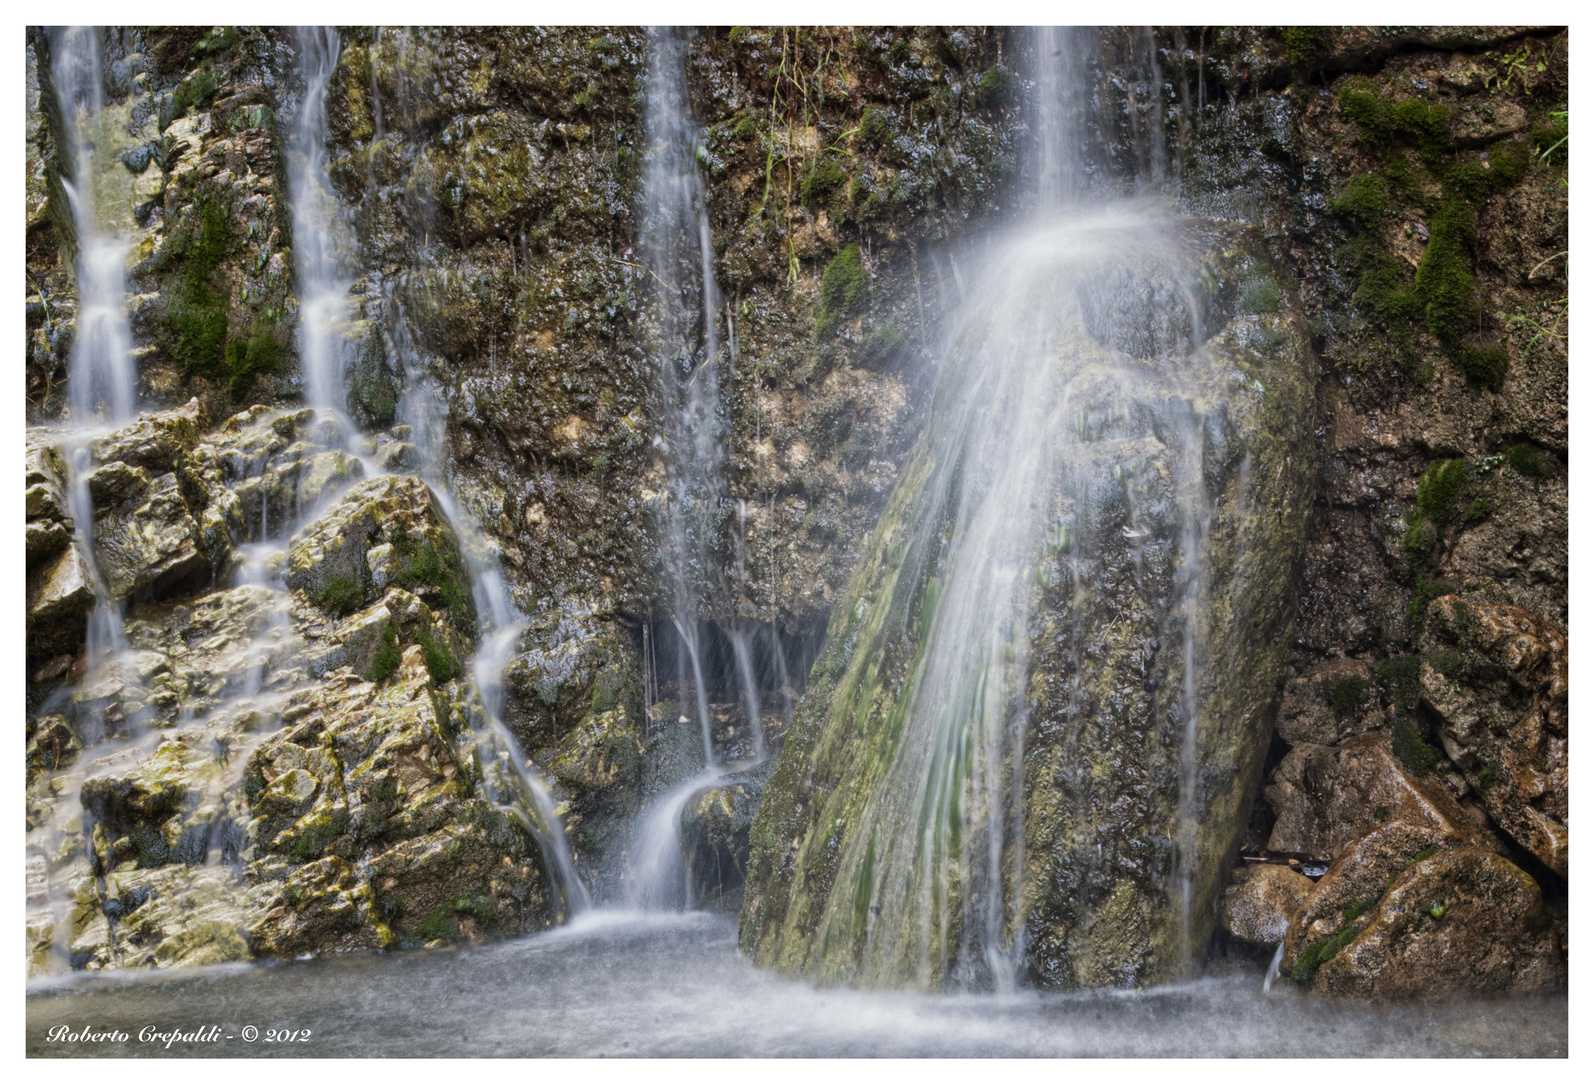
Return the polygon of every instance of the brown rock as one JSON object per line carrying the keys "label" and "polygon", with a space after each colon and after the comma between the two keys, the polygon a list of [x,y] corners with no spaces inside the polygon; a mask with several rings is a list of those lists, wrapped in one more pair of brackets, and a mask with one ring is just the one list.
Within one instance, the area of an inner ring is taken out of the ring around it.
{"label": "brown rock", "polygon": [[1220,922],[1228,933],[1239,940],[1266,945],[1275,945],[1283,941],[1292,916],[1313,890],[1313,881],[1287,866],[1264,864],[1237,869],[1220,902]]}
{"label": "brown rock", "polygon": [[1316,666],[1304,676],[1289,680],[1285,686],[1276,723],[1278,735],[1288,744],[1312,743],[1330,745],[1379,726],[1382,719],[1373,687],[1371,669],[1365,661],[1347,658],[1330,660]]}
{"label": "brown rock", "polygon": [[1491,818],[1507,833],[1563,878],[1568,874],[1568,671],[1566,638],[1543,619],[1517,607],[1471,602],[1458,596],[1444,596],[1430,606],[1424,626],[1425,661],[1421,673],[1422,700],[1440,717],[1440,738],[1446,752],[1481,799]]}
{"label": "brown rock", "polygon": [[1299,852],[1322,858],[1336,858],[1352,843],[1386,821],[1403,821],[1486,845],[1490,842],[1446,788],[1435,779],[1413,777],[1394,756],[1385,733],[1369,733],[1337,748],[1305,743],[1294,748],[1276,768],[1263,795],[1278,816],[1268,846],[1275,850]]}
{"label": "brown rock", "polygon": [[1565,985],[1566,969],[1557,934],[1544,909],[1540,890],[1530,875],[1502,857],[1477,846],[1441,850],[1409,867],[1395,880],[1356,937],[1320,966],[1315,985],[1329,993],[1374,998],[1402,998],[1473,992],[1534,991]]}
{"label": "brown rock", "polygon": [[1305,951],[1336,935],[1342,928],[1342,916],[1345,911],[1367,910],[1375,904],[1395,878],[1418,859],[1451,842],[1444,831],[1400,821],[1383,824],[1347,847],[1291,917],[1281,961],[1281,971],[1291,972]]}

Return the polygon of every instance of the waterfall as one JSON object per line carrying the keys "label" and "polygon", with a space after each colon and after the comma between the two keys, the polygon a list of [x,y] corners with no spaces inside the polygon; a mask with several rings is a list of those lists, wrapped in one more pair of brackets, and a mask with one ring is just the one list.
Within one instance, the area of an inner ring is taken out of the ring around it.
{"label": "waterfall", "polygon": [[126,309],[126,260],[131,237],[111,231],[119,224],[112,187],[121,162],[96,153],[98,144],[114,150],[113,118],[105,109],[99,35],[96,27],[70,27],[52,37],[52,73],[64,126],[64,160],[72,175],[61,180],[69,202],[77,240],[76,274],[79,306],[76,334],[70,357],[69,403],[74,420],[81,424],[97,416],[106,423],[119,424],[132,418],[137,412],[137,376]]}
{"label": "waterfall", "polygon": [[671,622],[678,637],[676,682],[683,718],[692,706],[702,735],[705,769],[658,798],[642,817],[634,839],[630,899],[643,907],[680,907],[691,899],[680,838],[680,817],[688,798],[763,760],[763,740],[757,685],[742,631],[732,628],[733,665],[754,734],[754,757],[734,763],[720,761],[715,750],[704,659],[705,639],[700,615],[704,589],[714,585],[715,548],[729,500],[723,475],[719,380],[720,337],[717,317],[720,309],[706,196],[697,163],[702,137],[691,113],[686,76],[686,38],[670,29],[651,30],[646,89],[646,160],[642,244],[656,289],[654,343],[659,371],[660,431],[655,443],[665,463],[668,487],[659,507],[663,560],[671,604]]}
{"label": "waterfall", "polygon": [[[925,430],[832,626],[831,689],[809,762],[782,761],[773,785],[809,791],[799,776],[829,775],[824,788],[763,809],[809,830],[789,846],[799,866],[830,859],[817,924],[796,905],[755,930],[754,952],[831,980],[874,986],[1012,988],[1038,969],[1052,985],[1110,983],[1191,971],[1214,864],[1204,814],[1213,795],[1206,754],[1211,554],[1216,494],[1243,505],[1228,467],[1242,455],[1228,418],[1237,371],[1204,343],[1228,318],[1206,239],[1149,201],[1105,201],[1093,194],[1082,136],[1089,97],[1073,56],[1082,32],[1043,27],[1033,34],[1032,214],[946,259],[958,285]],[[1108,939],[1130,909],[1156,913],[1126,954]],[[1149,135],[1147,167],[1161,174],[1161,136]]]}
{"label": "waterfall", "polygon": [[338,325],[347,318],[349,286],[338,247],[343,231],[339,227],[338,202],[330,186],[326,103],[328,86],[341,49],[336,29],[329,27],[309,27],[296,32],[296,61],[305,83],[288,155],[288,186],[291,198],[295,258],[299,281],[299,349],[306,399],[312,408],[344,410],[346,352]]}

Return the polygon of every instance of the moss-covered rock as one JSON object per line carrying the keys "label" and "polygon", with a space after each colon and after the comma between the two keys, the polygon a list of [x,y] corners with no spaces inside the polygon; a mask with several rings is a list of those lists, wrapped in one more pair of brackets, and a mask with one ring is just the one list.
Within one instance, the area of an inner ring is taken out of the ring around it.
{"label": "moss-covered rock", "polygon": [[[1302,546],[1310,478],[1301,433],[1311,414],[1312,357],[1286,316],[1246,316],[1225,326],[1205,347],[1219,361],[1196,387],[1162,382],[1153,357],[1180,346],[1179,327],[1154,322],[1109,351],[1093,343],[1071,384],[1079,399],[1093,402],[1077,441],[1060,432],[1045,497],[1059,507],[1099,507],[1062,520],[1025,557],[1035,584],[1027,634],[1032,666],[1013,676],[1024,697],[1022,839],[1009,835],[1002,860],[1022,860],[1022,891],[1009,899],[1002,934],[1024,933],[1029,975],[1043,985],[1127,984],[1163,978],[1180,969],[1182,941],[1205,942],[1268,734],[1267,721],[1283,671],[1279,618]],[[830,628],[829,641],[754,824],[741,941],[756,960],[779,969],[868,984],[938,983],[955,964],[960,925],[968,927],[965,835],[982,836],[998,796],[973,788],[971,750],[953,739],[943,758],[900,769],[910,703],[949,569],[936,561],[954,521],[942,501],[955,463],[936,461],[938,428],[935,422],[902,478]],[[1198,557],[1213,582],[1199,631],[1207,656],[1235,658],[1202,669],[1193,814],[1180,811],[1180,737],[1158,728],[1157,716],[1179,715],[1180,651],[1160,644],[1178,596],[1179,537],[1196,492],[1212,499],[1210,538]],[[946,769],[952,791],[944,820],[897,819],[880,808],[914,806],[913,785]],[[944,860],[882,890],[892,849],[931,835]],[[1192,474],[1175,435],[1194,411],[1204,448]],[[1176,859],[1184,860],[1195,897],[1188,928],[1182,922]],[[1243,502],[1236,467],[1247,455],[1253,463]],[[926,939],[914,930],[925,920],[947,929]],[[1093,333],[1089,295],[1082,316]]]}

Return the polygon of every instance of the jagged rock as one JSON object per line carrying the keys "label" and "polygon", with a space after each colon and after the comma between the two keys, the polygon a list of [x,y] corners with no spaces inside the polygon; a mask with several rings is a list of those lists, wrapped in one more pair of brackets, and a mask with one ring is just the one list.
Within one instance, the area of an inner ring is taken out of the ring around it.
{"label": "jagged rock", "polygon": [[1335,659],[1318,665],[1303,676],[1291,679],[1286,683],[1276,722],[1277,735],[1292,746],[1301,743],[1332,745],[1380,725],[1383,719],[1372,680],[1372,670],[1366,662],[1354,659]]}
{"label": "jagged rock", "polygon": [[146,469],[153,474],[169,472],[178,466],[183,456],[194,448],[209,425],[209,415],[196,397],[182,407],[162,412],[142,414],[134,423],[90,442],[90,450],[94,460],[104,463],[119,462],[129,467]]}
{"label": "jagged rock", "polygon": [[1439,733],[1442,746],[1500,827],[1564,879],[1568,873],[1568,662],[1566,639],[1545,620],[1516,607],[1470,602],[1457,596],[1444,596],[1430,604],[1425,625],[1425,660],[1420,675],[1422,699],[1440,718]]}
{"label": "jagged rock", "polygon": [[426,484],[415,477],[389,476],[364,481],[351,489],[318,520],[297,534],[290,547],[286,579],[290,588],[302,591],[313,604],[328,612],[346,614],[374,602],[388,586],[408,589],[445,611],[460,630],[474,636],[475,614],[468,577],[459,553],[458,541]]}
{"label": "jagged rock", "polygon": [[83,748],[82,741],[64,716],[53,715],[41,719],[29,737],[26,754],[27,779],[29,783],[40,774],[69,766],[76,760]]}
{"label": "jagged rock", "polygon": [[48,656],[65,652],[75,652],[82,646],[89,612],[94,608],[95,599],[88,566],[75,545],[70,545],[53,560],[27,574],[26,647],[30,657]]}
{"label": "jagged rock", "polygon": [[146,589],[157,598],[194,591],[210,584],[215,569],[197,522],[192,515],[177,475],[167,473],[152,477],[145,468],[114,462],[102,466],[87,478],[96,506],[95,545],[98,562],[107,587],[118,600],[125,600]]}
{"label": "jagged rock", "polygon": [[382,949],[393,943],[393,935],[379,917],[372,888],[349,862],[336,856],[329,856],[290,871],[283,879],[261,888],[263,913],[250,924],[249,931],[256,956],[291,958],[306,953],[322,955]]}
{"label": "jagged rock", "polygon": [[745,877],[753,817],[758,805],[758,792],[751,784],[737,783],[710,788],[688,801],[683,817],[682,840],[693,884],[704,902],[713,903],[739,897]]}
{"label": "jagged rock", "polygon": [[1338,856],[1349,845],[1384,821],[1403,821],[1487,844],[1483,831],[1445,786],[1433,777],[1414,777],[1393,754],[1387,733],[1369,733],[1337,748],[1304,743],[1291,750],[1275,769],[1263,795],[1278,817],[1267,845],[1274,850],[1298,852],[1327,860]]}
{"label": "jagged rock", "polygon": [[37,564],[53,557],[65,549],[72,542],[72,535],[69,529],[60,522],[53,521],[29,521],[25,527],[26,566],[31,570]]}
{"label": "jagged rock", "polygon": [[145,870],[173,863],[197,865],[205,863],[228,817],[223,788],[227,771],[203,730],[187,729],[167,736],[150,755],[137,763],[130,771],[96,776],[83,783],[80,799],[95,827],[94,844],[98,863],[109,868],[132,863]]}
{"label": "jagged rock", "polygon": [[1276,945],[1283,941],[1292,916],[1313,890],[1314,881],[1286,866],[1263,864],[1236,869],[1222,897],[1219,916],[1220,924],[1229,935],[1239,940],[1262,945]]}
{"label": "jagged rock", "polygon": [[1545,912],[1539,888],[1530,875],[1492,851],[1433,831],[1391,824],[1346,851],[1292,921],[1281,967],[1297,981],[1327,993],[1361,997],[1394,998],[1555,988],[1565,982],[1565,963],[1555,928]]}

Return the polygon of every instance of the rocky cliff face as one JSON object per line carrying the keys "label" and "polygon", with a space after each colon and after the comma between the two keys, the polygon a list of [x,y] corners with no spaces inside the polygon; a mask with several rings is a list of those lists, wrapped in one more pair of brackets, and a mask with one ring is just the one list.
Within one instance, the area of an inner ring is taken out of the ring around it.
{"label": "rocky cliff face", "polygon": [[[652,721],[644,628],[668,623],[653,508],[664,481],[648,322],[654,283],[637,251],[647,36],[637,29],[346,29],[328,93],[330,167],[352,286],[336,323],[353,353],[346,412],[371,440],[363,456],[303,411],[286,156],[302,93],[291,33],[225,28],[119,28],[102,36],[108,136],[130,207],[129,309],[142,403],[160,414],[79,448],[41,426],[30,431],[27,483],[29,882],[71,877],[71,919],[35,920],[36,964],[170,963],[519,932],[557,917],[536,847],[481,799],[464,683],[478,619],[456,539],[417,472],[454,498],[500,561],[527,624],[504,682],[503,717],[527,754],[555,777],[579,860],[617,860],[640,798],[694,767]],[[1316,369],[1292,467],[1311,461],[1299,573],[1282,578],[1289,631],[1244,701],[1279,702],[1272,746],[1232,793],[1249,855],[1333,867],[1313,895],[1375,860],[1365,838],[1401,823],[1442,837],[1392,884],[1236,922],[1211,882],[1197,904],[1242,940],[1278,945],[1272,926],[1293,914],[1285,969],[1332,991],[1403,994],[1384,911],[1407,886],[1514,899],[1535,929],[1492,986],[1552,983],[1564,960],[1566,848],[1567,314],[1566,31],[1532,28],[1248,30],[1186,27],[1082,35],[1076,73],[1095,87],[1080,158],[1097,193],[1159,193],[1190,215],[1249,223]],[[969,287],[963,244],[1029,206],[1038,55],[1027,33],[993,29],[739,28],[701,33],[687,51],[729,359],[721,377],[728,494],[700,617],[840,641],[922,428],[944,320]],[[78,304],[61,119],[45,33],[28,34],[26,384],[30,423],[61,420]],[[757,782],[693,809],[694,856],[734,885],[757,852]],[[99,576],[122,607],[133,661],[94,679],[82,655]],[[278,593],[241,579],[251,545],[280,534],[298,519]],[[1434,895],[1427,928],[1480,927],[1483,910]],[[1027,783],[1067,790],[1039,737]],[[1060,981],[1112,982],[1118,961]],[[66,796],[86,754],[98,778]],[[832,690],[824,661],[804,711]],[[444,405],[424,418],[404,413],[419,398]],[[175,896],[210,896],[193,914]]]}

